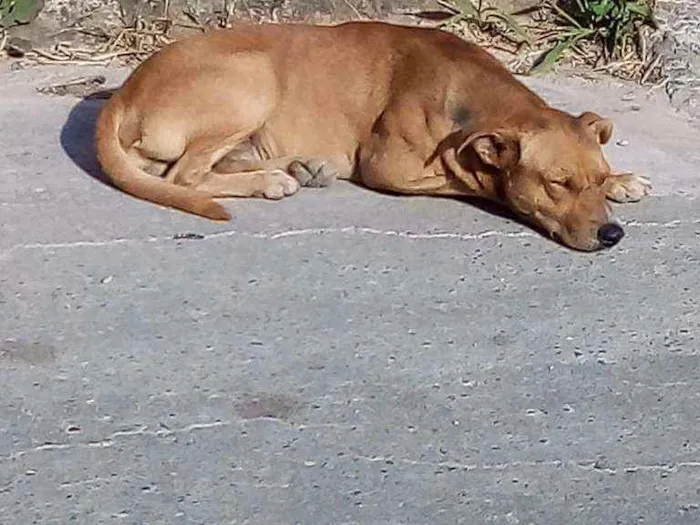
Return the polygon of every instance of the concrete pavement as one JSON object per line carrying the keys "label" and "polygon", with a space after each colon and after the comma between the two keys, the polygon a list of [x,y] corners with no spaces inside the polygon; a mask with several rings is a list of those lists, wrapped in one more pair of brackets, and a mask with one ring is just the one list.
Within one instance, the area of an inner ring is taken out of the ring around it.
{"label": "concrete pavement", "polygon": [[528,81],[552,102],[574,111],[590,108],[614,119],[618,129],[607,153],[617,168],[639,170],[652,178],[655,194],[641,204],[615,207],[627,227],[627,237],[613,250],[592,254],[574,253],[507,219],[462,202],[439,199],[386,197],[342,182],[327,190],[305,190],[283,202],[234,201],[232,223],[219,225],[138,201],[115,191],[81,169],[94,173],[90,130],[98,103],[36,94],[34,87],[97,72],[121,79],[123,72],[90,68],[43,68],[12,72],[0,72],[0,524],[240,524],[267,525],[492,524],[515,525],[697,524],[700,520],[700,363],[698,332],[700,317],[700,134],[660,98],[619,83],[562,78]]}

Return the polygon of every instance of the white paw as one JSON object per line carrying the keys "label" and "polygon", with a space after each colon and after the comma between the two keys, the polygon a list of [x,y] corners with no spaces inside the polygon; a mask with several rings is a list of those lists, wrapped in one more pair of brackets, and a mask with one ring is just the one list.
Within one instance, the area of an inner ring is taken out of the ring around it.
{"label": "white paw", "polygon": [[608,199],[621,203],[636,202],[640,200],[650,192],[652,185],[649,179],[639,176],[631,174],[626,174],[622,175],[613,175],[606,181],[607,187],[606,195]]}
{"label": "white paw", "polygon": [[281,171],[276,171],[265,175],[265,187],[263,191],[263,196],[268,199],[277,200],[282,199],[283,197],[292,195],[298,191],[300,187],[299,182],[293,177]]}

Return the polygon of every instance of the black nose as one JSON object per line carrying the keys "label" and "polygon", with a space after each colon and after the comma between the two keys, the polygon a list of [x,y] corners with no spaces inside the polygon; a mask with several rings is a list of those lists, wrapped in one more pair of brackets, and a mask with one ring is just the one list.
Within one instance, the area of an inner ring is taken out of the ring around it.
{"label": "black nose", "polygon": [[604,247],[609,247],[616,245],[624,236],[624,230],[619,225],[612,223],[607,223],[600,227],[597,233],[598,239]]}

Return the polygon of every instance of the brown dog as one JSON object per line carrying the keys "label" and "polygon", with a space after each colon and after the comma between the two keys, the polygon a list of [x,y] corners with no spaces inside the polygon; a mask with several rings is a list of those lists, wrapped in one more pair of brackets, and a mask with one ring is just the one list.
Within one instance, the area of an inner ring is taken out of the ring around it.
{"label": "brown dog", "polygon": [[302,185],[324,185],[335,176],[356,180],[371,188],[406,194],[479,196],[501,202],[519,216],[576,249],[592,250],[618,243],[624,230],[612,221],[607,199],[635,202],[648,192],[649,182],[629,174],[613,175],[599,147],[611,138],[612,123],[588,111],[577,118],[552,108],[513,77],[498,61],[480,48],[442,31],[371,23],[350,23],[332,27],[297,25],[240,26],[228,31],[216,31],[172,44],[143,63],[101,110],[97,125],[97,153],[103,169],[116,186],[137,197],[213,219],[225,220],[231,217],[213,198],[262,196],[277,199],[295,193]]}

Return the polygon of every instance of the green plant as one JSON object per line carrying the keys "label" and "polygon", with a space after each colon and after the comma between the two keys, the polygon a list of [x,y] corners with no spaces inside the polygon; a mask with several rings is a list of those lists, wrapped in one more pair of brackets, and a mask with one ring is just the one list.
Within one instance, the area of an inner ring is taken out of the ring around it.
{"label": "green plant", "polygon": [[505,30],[504,35],[509,37],[519,43],[531,43],[531,39],[529,35],[513,16],[493,6],[484,6],[482,0],[477,0],[476,4],[471,0],[452,0],[451,3],[440,1],[438,2],[449,11],[444,18],[443,25],[464,23],[476,25],[480,31],[488,31],[498,24]]}
{"label": "green plant", "polygon": [[540,60],[536,61],[531,72],[543,72],[551,69],[566,52],[583,40],[593,41],[601,45],[604,51],[606,59],[619,59],[625,51],[636,44],[641,26],[654,24],[651,0],[561,0],[547,4],[554,15],[556,23],[561,29],[556,38],[556,44],[541,56]]}
{"label": "green plant", "polygon": [[2,29],[17,25],[29,23],[38,13],[42,6],[40,0],[0,0],[0,29]]}

